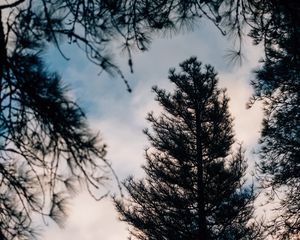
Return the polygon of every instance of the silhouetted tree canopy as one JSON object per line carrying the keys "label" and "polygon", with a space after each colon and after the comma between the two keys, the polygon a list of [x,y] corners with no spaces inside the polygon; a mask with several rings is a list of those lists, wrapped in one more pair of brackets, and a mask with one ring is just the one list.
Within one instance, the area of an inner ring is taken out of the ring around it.
{"label": "silhouetted tree canopy", "polygon": [[66,213],[66,200],[77,191],[79,184],[87,187],[91,194],[100,194],[95,192],[107,177],[105,172],[109,166],[104,159],[105,153],[105,147],[97,143],[99,139],[90,132],[86,125],[85,117],[79,107],[67,97],[67,92],[60,79],[56,74],[48,71],[39,56],[30,54],[22,55],[16,51],[7,61],[10,68],[5,69],[1,83],[0,140],[0,231],[1,239],[31,239],[33,231],[31,227],[32,217],[36,212],[44,217],[49,216],[59,224],[63,224]]}
{"label": "silhouetted tree canopy", "polygon": [[[255,90],[255,95],[254,100],[259,99],[264,99],[264,117],[262,135],[260,140],[261,146],[261,161],[259,164],[260,176],[263,187],[271,189],[271,200],[276,194],[280,195],[280,207],[276,208],[274,220],[270,225],[270,233],[277,239],[291,239],[299,237],[300,231],[300,221],[299,217],[300,207],[300,199],[299,195],[300,187],[300,92],[300,39],[299,35],[300,31],[300,6],[299,1],[281,1],[282,5],[275,6],[273,10],[272,21],[268,22],[270,26],[267,32],[268,36],[268,41],[266,41],[265,48],[268,53],[263,62],[263,66],[256,71],[256,78],[252,83]],[[256,32],[252,34],[257,37]]]}
{"label": "silhouetted tree canopy", "polygon": [[[0,239],[31,239],[35,237],[35,230],[33,222],[34,217],[50,217],[60,225],[63,225],[67,211],[66,204],[71,195],[77,192],[80,186],[85,186],[93,197],[98,198],[104,194],[98,191],[106,179],[110,166],[105,159],[105,145],[99,143],[99,138],[90,132],[87,126],[85,117],[81,109],[68,96],[68,89],[63,85],[59,76],[54,72],[49,71],[41,56],[46,40],[56,41],[55,33],[50,29],[60,25],[59,20],[55,21],[54,17],[59,9],[52,9],[51,16],[51,21],[47,22],[47,18],[38,18],[47,13],[41,5],[33,5],[38,2],[50,4],[49,1],[17,1],[9,5],[1,2],[0,7],[1,13],[5,12],[7,6],[11,10],[10,15],[2,15],[2,23],[0,27],[1,54],[0,75],[0,104],[1,108],[0,115]],[[16,4],[24,2],[23,8]]]}
{"label": "silhouetted tree canopy", "polygon": [[[26,163],[30,163],[28,156],[38,155],[47,150],[45,154],[52,154],[54,161],[50,161],[48,157],[42,159],[54,163],[50,171],[54,172],[59,153],[67,151],[59,145],[72,146],[76,134],[79,145],[94,138],[87,131],[80,108],[68,98],[56,74],[48,71],[41,57],[41,53],[52,44],[61,52],[62,57],[67,58],[59,46],[66,41],[81,48],[90,61],[107,71],[121,76],[130,91],[128,84],[119,68],[111,61],[109,48],[112,42],[121,41],[124,50],[128,55],[128,64],[132,70],[133,62],[131,56],[132,49],[147,50],[151,43],[151,39],[158,34],[172,34],[184,29],[190,30],[203,18],[212,21],[222,34],[232,39],[238,39],[236,49],[228,53],[228,57],[233,60],[241,59],[243,54],[242,41],[244,36],[249,35],[255,43],[263,45],[265,55],[253,81],[255,91],[253,102],[262,99],[265,103],[265,117],[261,140],[262,148],[261,152],[262,160],[260,166],[261,178],[263,186],[271,186],[273,190],[287,189],[287,193],[282,202],[282,218],[273,225],[280,229],[279,235],[299,233],[299,199],[298,195],[299,189],[299,67],[300,2],[292,0],[201,0],[197,1],[185,0],[162,0],[156,1],[140,0],[8,0],[0,2],[0,62],[1,102],[1,156],[0,177],[12,172],[20,176],[17,170],[22,161],[13,164],[20,154]],[[12,221],[10,228],[4,226],[0,229],[11,229],[19,224],[21,229],[4,234],[14,234],[29,225],[28,221],[23,221],[23,216],[29,216],[28,211],[16,209],[14,214],[4,210],[0,211],[6,222]],[[6,201],[8,184],[15,178],[9,177],[0,182],[3,189],[3,209],[14,209],[9,205],[14,201]],[[98,157],[103,158],[103,148],[86,148],[97,152]],[[36,141],[42,143],[44,150],[36,150]],[[22,217],[7,218],[3,216],[16,216],[21,212]],[[85,168],[80,168],[85,177],[91,175],[85,173]],[[76,148],[75,156],[84,150]],[[15,190],[16,195],[21,196],[20,191]],[[36,171],[35,175],[41,175],[40,171]],[[51,142],[41,140],[50,138]],[[61,110],[48,112],[56,108]],[[44,165],[37,165],[42,170]],[[32,169],[30,164],[24,165]],[[54,178],[59,179],[55,173]]]}
{"label": "silhouetted tree canopy", "polygon": [[153,88],[157,100],[164,109],[158,118],[151,112],[147,118],[152,125],[152,130],[144,130],[152,146],[146,150],[145,179],[137,180],[130,176],[124,183],[129,195],[124,201],[116,200],[116,206],[121,215],[121,220],[126,222],[131,226],[130,231],[131,235],[137,239],[260,239],[261,234],[259,226],[255,221],[253,217],[255,195],[252,187],[246,186],[244,178],[247,165],[241,145],[236,153],[231,152],[234,141],[234,135],[232,129],[232,119],[228,111],[228,99],[224,89],[217,89],[217,74],[211,65],[204,66],[193,57],[180,64],[181,71],[177,73],[174,68],[170,70],[169,79],[175,86],[174,92],[170,93],[157,87]]}
{"label": "silhouetted tree canopy", "polygon": [[131,50],[135,47],[142,51],[148,50],[152,39],[157,34],[173,34],[185,29],[192,30],[202,18],[212,21],[222,34],[235,39],[239,39],[236,51],[232,51],[229,55],[236,56],[242,56],[242,46],[241,41],[245,35],[249,34],[253,39],[255,44],[263,43],[267,59],[272,56],[272,49],[278,45],[279,39],[285,38],[285,32],[292,36],[287,48],[295,52],[299,34],[297,27],[297,21],[299,17],[299,3],[292,0],[258,0],[202,0],[198,1],[162,0],[158,1],[138,0],[97,0],[84,1],[74,0],[70,1],[56,0],[12,0],[0,5],[0,9],[2,13],[2,24],[5,29],[4,33],[6,43],[14,46],[14,38],[22,33],[38,42],[45,44],[52,42],[60,50],[61,40],[66,40],[71,44],[75,44],[84,51],[90,60],[101,67],[109,71],[116,72],[122,76],[120,71],[110,58],[109,47],[110,43],[116,39],[121,40],[124,49],[128,54],[129,60],[128,64],[132,67]]}
{"label": "silhouetted tree canopy", "polygon": [[[91,61],[108,71],[116,72],[123,77],[122,73],[110,58],[109,47],[112,41],[121,40],[124,49],[127,53],[129,58],[128,65],[132,68],[131,49],[136,48],[142,51],[147,50],[153,37],[157,34],[177,33],[184,29],[193,29],[202,18],[209,20],[225,35],[232,39],[238,39],[237,49],[228,54],[233,59],[242,55],[242,41],[245,35],[249,35],[256,44],[262,43],[267,59],[276,59],[285,54],[278,51],[278,47],[292,53],[294,57],[299,59],[299,8],[299,2],[291,0],[204,0],[197,1],[165,0],[154,1],[142,0],[97,0],[84,1],[74,0],[69,1],[57,0],[12,0],[0,5],[2,15],[2,30],[4,29],[4,37],[1,41],[2,46],[7,46],[15,45],[15,38],[24,36],[42,44],[53,43],[60,50],[61,40],[66,40],[71,44],[75,44],[84,51]],[[298,63],[294,60],[294,66]]]}

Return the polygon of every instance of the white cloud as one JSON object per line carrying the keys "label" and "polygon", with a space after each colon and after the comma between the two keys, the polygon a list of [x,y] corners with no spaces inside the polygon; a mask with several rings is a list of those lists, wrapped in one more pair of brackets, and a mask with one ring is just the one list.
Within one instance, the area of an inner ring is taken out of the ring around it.
{"label": "white cloud", "polygon": [[121,236],[127,236],[127,227],[125,223],[118,221],[118,215],[114,209],[113,205],[109,198],[106,198],[98,202],[96,201],[86,194],[81,194],[72,201],[71,213],[66,223],[65,228],[61,229],[54,225],[50,228],[43,235],[43,239],[48,240],[72,240],[93,240],[97,239],[114,240],[118,240],[126,238]]}

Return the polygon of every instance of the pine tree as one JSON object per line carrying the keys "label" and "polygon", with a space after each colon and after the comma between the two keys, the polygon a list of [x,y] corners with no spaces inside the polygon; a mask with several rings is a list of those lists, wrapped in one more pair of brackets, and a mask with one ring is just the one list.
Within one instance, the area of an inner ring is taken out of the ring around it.
{"label": "pine tree", "polygon": [[[99,143],[99,138],[88,129],[84,114],[78,105],[69,98],[67,89],[63,84],[60,77],[54,72],[50,72],[39,55],[15,51],[10,58],[1,80],[0,119],[0,239],[34,239],[36,231],[34,227],[33,216],[50,217],[61,226],[64,222],[67,212],[66,205],[68,200],[81,186],[85,186],[93,196],[98,197],[104,194],[99,192],[99,186],[103,184],[107,176],[109,165],[105,159],[105,145]],[[20,67],[12,68],[16,65]]]}
{"label": "pine tree", "polygon": [[[256,77],[252,84],[255,90],[254,100],[263,100],[264,106],[264,116],[260,142],[260,154],[261,160],[258,165],[258,169],[260,174],[260,181],[262,185],[270,195],[272,200],[279,195],[280,206],[275,208],[272,214],[276,216],[270,224],[269,229],[271,234],[278,239],[291,239],[295,236],[298,237],[300,233],[300,221],[299,217],[300,207],[300,199],[299,195],[300,187],[300,88],[300,77],[299,73],[300,59],[299,48],[300,40],[287,30],[289,29],[277,30],[269,34],[278,37],[275,44],[268,47],[271,56],[265,59],[262,67],[256,70]],[[288,21],[288,14],[284,14],[287,16],[281,22]],[[300,30],[300,24],[298,23],[297,29]]]}
{"label": "pine tree", "polygon": [[264,39],[266,55],[260,68],[256,70],[256,76],[252,83],[255,92],[253,100],[262,100],[264,104],[264,116],[260,142],[260,154],[261,160],[258,164],[260,181],[266,192],[269,194],[271,202],[279,200],[280,205],[275,207],[272,213],[273,218],[269,225],[269,233],[276,239],[288,239],[299,238],[300,230],[300,220],[299,216],[300,208],[300,199],[299,195],[300,187],[300,90],[300,76],[299,72],[300,60],[300,5],[299,1],[268,1],[262,4],[264,11],[273,13],[262,19],[263,11],[256,15],[256,20],[261,23],[254,29],[252,29],[251,36],[255,41],[260,42]]}
{"label": "pine tree", "polygon": [[[84,185],[93,197],[98,198],[102,196],[100,187],[107,178],[110,166],[105,159],[105,145],[100,142],[98,136],[92,133],[87,125],[85,115],[80,107],[68,97],[68,90],[63,84],[60,76],[55,72],[50,71],[42,56],[49,44],[53,43],[60,51],[61,40],[68,39],[72,43],[76,43],[83,48],[89,59],[103,68],[108,68],[118,70],[103,54],[101,50],[106,41],[104,35],[109,36],[113,35],[108,24],[104,19],[110,18],[110,14],[106,14],[109,3],[104,3],[95,8],[91,2],[81,1],[19,0],[15,1],[1,1],[0,6],[0,177],[0,239],[34,239],[37,228],[33,220],[34,216],[49,217],[62,227],[67,213],[67,200]],[[100,32],[104,24],[107,31]]]}
{"label": "pine tree", "polygon": [[156,100],[162,105],[164,110],[158,118],[151,112],[147,118],[152,125],[153,131],[145,130],[152,147],[146,150],[145,179],[139,180],[130,177],[123,183],[129,194],[127,199],[123,201],[115,199],[117,209],[121,215],[121,220],[131,225],[130,234],[138,239],[259,239],[260,232],[253,220],[253,201],[255,197],[252,187],[246,187],[244,177],[247,165],[241,146],[234,155],[231,151],[234,141],[234,135],[232,129],[232,119],[228,111],[228,98],[225,91],[217,88],[217,75],[213,67],[209,65],[204,66],[193,57],[180,64],[181,72],[176,73],[175,69],[170,69],[169,80],[175,84],[174,93],[169,93],[156,87],[152,88],[157,95]]}

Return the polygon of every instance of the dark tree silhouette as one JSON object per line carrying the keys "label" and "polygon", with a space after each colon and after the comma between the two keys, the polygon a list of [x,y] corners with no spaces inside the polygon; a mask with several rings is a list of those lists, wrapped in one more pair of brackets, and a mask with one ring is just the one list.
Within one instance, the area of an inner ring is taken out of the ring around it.
{"label": "dark tree silhouette", "polygon": [[[15,36],[19,36],[23,34],[31,36],[35,42],[52,43],[60,50],[61,39],[67,39],[70,44],[75,44],[85,52],[87,56],[92,62],[109,71],[116,72],[123,77],[121,72],[115,64],[110,60],[108,46],[116,39],[122,40],[124,49],[128,54],[129,59],[128,63],[132,70],[131,48],[137,48],[142,51],[148,50],[152,38],[157,33],[161,34],[176,33],[184,29],[193,29],[197,22],[204,18],[212,21],[222,34],[242,40],[248,30],[250,35],[256,44],[262,42],[265,47],[265,52],[268,57],[270,53],[270,46],[276,45],[278,37],[284,32],[288,31],[294,40],[298,40],[298,31],[295,27],[298,17],[299,4],[292,0],[274,0],[270,1],[264,0],[257,1],[253,0],[208,0],[194,1],[188,0],[184,1],[174,0],[155,1],[141,0],[117,0],[109,1],[105,0],[97,1],[93,0],[87,1],[74,0],[70,1],[56,0],[12,0],[0,5],[0,11],[6,13],[2,17],[2,30],[5,25],[4,39],[3,43],[13,44]],[[242,56],[242,45],[240,40],[236,50],[228,54],[231,56]],[[278,21],[280,16],[287,17],[290,21]],[[277,31],[277,35],[269,34]]]}
{"label": "dark tree silhouette", "polygon": [[49,216],[59,224],[63,224],[64,217],[66,213],[66,201],[72,193],[76,192],[80,184],[85,185],[91,194],[99,194],[97,190],[107,177],[105,172],[110,167],[105,158],[105,146],[98,143],[98,137],[91,134],[86,125],[84,115],[78,106],[67,97],[65,88],[56,74],[48,71],[39,56],[35,54],[26,54],[25,56],[16,52],[7,60],[10,68],[6,68],[2,78],[1,86],[0,139],[0,231],[1,239],[31,239],[33,231],[32,226],[32,217],[36,212],[44,217]]}
{"label": "dark tree silhouette", "polygon": [[[256,78],[252,83],[255,89],[255,96],[253,100],[264,99],[264,119],[261,140],[261,161],[258,166],[261,174],[260,177],[263,187],[271,189],[271,199],[279,195],[280,205],[273,214],[276,216],[269,226],[270,233],[277,239],[288,239],[299,238],[300,230],[300,221],[299,217],[300,207],[300,200],[299,196],[300,186],[300,98],[300,71],[300,56],[299,52],[300,40],[299,36],[300,30],[300,6],[299,1],[278,1],[278,5],[273,5],[273,14],[262,22],[269,27],[264,34],[269,35],[265,44],[265,48],[268,53],[265,58],[262,67],[256,71]],[[260,29],[257,31],[253,31],[252,36],[257,39],[262,38],[264,29]]]}
{"label": "dark tree silhouette", "polygon": [[[63,57],[67,58],[60,49],[60,45],[64,39],[82,49],[91,61],[106,70],[116,72],[123,77],[119,69],[108,58],[106,49],[107,45],[115,38],[121,37],[125,39],[125,46],[130,58],[129,42],[136,42],[138,46],[146,46],[147,39],[127,22],[127,11],[131,9],[132,4],[125,1],[92,1],[32,0],[8,0],[0,3],[0,95],[1,99],[0,126],[1,146],[0,157],[0,239],[29,239],[33,236],[32,216],[35,212],[52,218],[62,225],[65,212],[65,201],[70,193],[76,191],[78,182],[85,182],[88,189],[95,188],[104,180],[103,171],[105,166],[100,166],[99,158],[106,163],[104,158],[105,152],[104,145],[97,146],[97,138],[88,132],[83,114],[79,107],[66,96],[66,90],[62,85],[58,75],[48,71],[41,57],[41,53],[51,42],[60,50]],[[132,66],[131,59],[128,64]]]}
{"label": "dark tree silhouette", "polygon": [[[159,1],[137,0],[91,0],[87,1],[73,0],[8,0],[0,2],[0,70],[1,92],[1,113],[4,119],[1,123],[1,132],[3,132],[3,152],[5,156],[8,143],[7,133],[13,135],[12,130],[18,132],[15,126],[13,117],[8,117],[13,112],[6,109],[15,109],[15,102],[19,101],[22,106],[23,100],[15,99],[16,88],[25,93],[24,84],[16,83],[11,79],[20,78],[18,74],[23,71],[29,73],[34,69],[43,69],[42,78],[59,78],[48,72],[42,62],[39,53],[45,49],[49,44],[53,44],[60,50],[63,57],[67,58],[60,49],[61,43],[66,40],[71,44],[75,44],[85,52],[88,59],[100,67],[112,73],[116,73],[124,79],[130,92],[130,89],[119,68],[110,60],[108,48],[111,42],[122,39],[124,49],[128,54],[129,59],[128,63],[132,71],[131,48],[137,48],[142,51],[148,49],[152,37],[159,33],[177,32],[183,28],[190,29],[203,17],[212,21],[222,34],[234,39],[239,39],[237,49],[227,54],[232,60],[241,59],[242,53],[242,39],[245,34],[249,34],[253,39],[255,44],[262,43],[265,51],[262,68],[257,71],[257,76],[253,83],[255,90],[254,100],[266,100],[264,127],[262,138],[262,163],[260,167],[264,177],[264,186],[272,186],[274,190],[282,186],[289,189],[288,194],[282,202],[282,210],[286,214],[279,225],[288,232],[299,232],[299,223],[297,216],[299,209],[299,199],[297,194],[299,187],[299,178],[297,174],[299,166],[299,138],[298,134],[299,118],[298,114],[299,98],[299,22],[300,2],[291,0],[211,0],[189,1],[169,0]],[[47,115],[48,107],[37,113]],[[29,59],[37,64],[26,64],[24,59]],[[33,91],[27,91],[28,96],[34,100]],[[67,99],[66,101],[79,111],[78,107]],[[26,112],[21,106],[22,114],[18,115],[23,117]],[[17,142],[18,138],[12,141]]]}
{"label": "dark tree silhouette", "polygon": [[2,48],[1,53],[1,66],[3,66],[5,59],[11,55],[11,49],[16,45],[15,38],[19,39],[17,43],[24,45],[31,51],[36,50],[31,48],[31,43],[38,43],[40,49],[44,50],[44,48],[53,44],[60,52],[65,59],[69,59],[61,49],[61,45],[65,40],[70,44],[74,44],[78,47],[83,50],[89,60],[103,69],[112,74],[116,73],[124,79],[129,91],[129,87],[121,72],[111,59],[107,46],[116,38],[120,39],[124,37],[121,31],[125,26],[122,19],[124,12],[121,8],[123,4],[121,1],[87,1],[73,0],[69,1],[59,0],[18,0],[14,1],[9,1],[0,4],[0,14],[2,22],[0,27],[1,33],[0,39]]}
{"label": "dark tree silhouette", "polygon": [[[121,72],[115,64],[110,60],[108,46],[116,39],[122,40],[124,49],[128,54],[129,59],[128,63],[132,70],[131,48],[137,48],[142,51],[147,50],[155,33],[164,34],[168,32],[175,33],[185,29],[193,29],[197,22],[204,18],[212,21],[222,34],[234,39],[239,39],[237,49],[228,53],[229,57],[233,59],[241,59],[242,51],[242,39],[247,34],[253,38],[255,44],[262,43],[266,54],[266,59],[279,57],[280,50],[274,55],[274,51],[279,44],[299,58],[299,23],[299,2],[291,0],[206,0],[194,1],[188,0],[184,1],[176,0],[153,1],[143,0],[98,0],[83,1],[75,0],[70,1],[56,0],[12,0],[0,5],[0,11],[5,13],[2,19],[1,30],[5,29],[1,42],[1,46],[13,45],[15,37],[25,34],[38,42],[45,44],[52,42],[60,50],[61,39],[67,39],[70,44],[75,44],[85,52],[87,56],[92,62],[109,71],[116,72],[123,77]],[[289,41],[281,41],[289,35]]]}
{"label": "dark tree silhouette", "polygon": [[[61,53],[63,57],[67,58],[61,50],[60,46],[63,40],[67,40],[70,44],[75,44],[85,52],[88,59],[100,67],[112,73],[116,73],[123,78],[126,84],[128,84],[119,68],[114,64],[110,57],[109,48],[112,41],[118,40],[122,40],[123,49],[128,55],[129,60],[128,63],[132,72],[132,65],[131,52],[132,48],[137,48],[142,51],[147,50],[155,33],[159,33],[167,31],[176,31],[185,27],[189,28],[193,26],[194,22],[204,16],[214,22],[217,27],[224,33],[219,26],[221,20],[221,16],[218,12],[223,1],[155,1],[133,0],[91,0],[87,1],[75,0],[66,1],[62,0],[9,0],[0,4],[1,30],[0,42],[2,47],[1,53],[1,61],[5,61],[6,57],[6,50],[15,45],[15,38],[20,38],[24,44],[28,44],[28,37],[34,42],[39,42],[41,49],[52,43],[56,46]],[[236,12],[235,9],[230,9],[231,14]],[[0,62],[1,67],[5,62]]]}
{"label": "dark tree silhouette", "polygon": [[[0,27],[0,38],[1,42],[0,103],[1,108],[0,115],[0,239],[32,239],[35,235],[35,229],[33,225],[33,216],[50,217],[59,224],[62,225],[67,212],[66,203],[71,194],[76,192],[80,186],[85,186],[96,199],[104,194],[98,191],[100,186],[107,178],[110,166],[105,159],[105,146],[99,143],[99,138],[91,133],[86,125],[86,119],[80,108],[67,96],[68,92],[66,87],[64,87],[59,76],[55,73],[48,70],[40,55],[43,48],[43,39],[44,35],[40,33],[38,27],[45,27],[35,16],[18,18],[10,25],[10,16],[7,16],[7,28]],[[18,9],[18,14],[29,14],[30,5],[26,11]],[[0,5],[1,12],[5,5]],[[7,34],[13,32],[14,36]]]}
{"label": "dark tree silhouette", "polygon": [[[191,29],[203,17],[209,19],[219,28],[223,35],[228,35],[230,39],[237,39],[237,49],[228,52],[229,61],[241,61],[243,56],[242,42],[245,35],[249,35],[253,40],[254,44],[262,44],[265,55],[262,61],[262,65],[256,72],[256,76],[252,83],[255,90],[253,98],[250,102],[250,106],[257,100],[264,101],[264,119],[261,140],[261,163],[259,163],[260,177],[262,186],[276,191],[281,190],[281,206],[277,211],[280,216],[270,225],[270,233],[282,238],[292,235],[300,235],[300,222],[299,218],[300,206],[298,193],[300,188],[299,171],[300,166],[299,148],[300,144],[299,135],[299,129],[300,123],[299,119],[300,59],[300,2],[292,0],[228,0],[178,1],[132,1],[136,3],[131,11],[133,26],[137,29],[145,29],[145,36],[149,35],[154,28],[158,32],[172,31],[176,32],[182,28]],[[282,195],[282,189],[286,193]]]}
{"label": "dark tree silhouette", "polygon": [[123,183],[129,194],[125,201],[115,200],[117,209],[121,215],[121,220],[131,225],[130,234],[138,239],[260,239],[260,230],[253,218],[253,202],[255,198],[253,187],[247,187],[244,178],[247,165],[241,145],[235,154],[232,153],[232,146],[234,142],[232,128],[232,119],[228,111],[228,99],[224,89],[217,89],[217,75],[212,66],[208,65],[204,66],[193,57],[180,64],[181,72],[176,73],[174,68],[170,70],[169,78],[175,85],[174,93],[169,93],[156,87],[152,88],[157,95],[156,100],[162,105],[163,111],[159,117],[155,117],[153,113],[149,114],[147,118],[152,125],[153,131],[145,130],[151,144],[150,148],[146,150],[146,158],[147,162],[144,168],[146,176],[143,180],[135,180],[131,176]]}

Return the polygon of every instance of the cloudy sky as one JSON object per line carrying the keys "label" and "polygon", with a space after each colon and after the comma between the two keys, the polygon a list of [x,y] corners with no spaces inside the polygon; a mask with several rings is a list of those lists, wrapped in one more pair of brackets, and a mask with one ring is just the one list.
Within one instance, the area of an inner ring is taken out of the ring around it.
{"label": "cloudy sky", "polygon": [[[85,110],[92,129],[96,132],[100,132],[104,142],[108,145],[108,152],[107,156],[121,181],[129,175],[142,177],[143,173],[140,167],[144,162],[144,149],[148,145],[147,140],[141,131],[146,127],[150,127],[145,120],[147,112],[152,110],[158,112],[160,107],[154,102],[154,95],[151,91],[152,85],[157,85],[161,88],[172,89],[171,85],[167,78],[169,67],[178,67],[178,64],[191,56],[197,56],[200,61],[213,65],[219,74],[220,87],[227,87],[230,98],[230,110],[235,119],[234,123],[237,140],[244,143],[249,161],[249,165],[253,164],[255,158],[253,154],[258,138],[262,115],[258,104],[249,110],[246,109],[246,104],[252,93],[250,83],[253,69],[258,66],[258,61],[262,56],[261,48],[251,46],[251,42],[248,38],[244,42],[244,52],[245,58],[242,66],[232,66],[224,58],[227,50],[231,49],[233,43],[224,38],[215,28],[208,23],[202,23],[194,31],[169,38],[156,39],[147,53],[134,53],[133,57],[134,67],[134,74],[129,73],[126,56],[116,51],[114,57],[116,63],[120,66],[133,89],[133,93],[127,93],[125,84],[118,77],[113,78],[104,73],[99,76],[100,69],[86,61],[83,53],[79,51],[65,47],[65,52],[72,60],[66,61],[55,51],[48,52],[47,57],[52,69],[58,70],[64,80],[72,89],[71,94]],[[94,240],[98,239],[105,240],[118,240],[127,239],[128,234],[126,224],[118,221],[118,216],[109,198],[96,203],[87,193],[82,192],[70,202],[69,217],[63,230],[49,222],[42,235],[42,239],[49,240]],[[119,194],[116,183],[113,181],[107,186],[113,193]]]}

